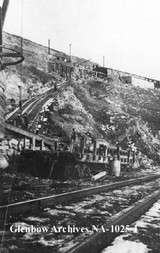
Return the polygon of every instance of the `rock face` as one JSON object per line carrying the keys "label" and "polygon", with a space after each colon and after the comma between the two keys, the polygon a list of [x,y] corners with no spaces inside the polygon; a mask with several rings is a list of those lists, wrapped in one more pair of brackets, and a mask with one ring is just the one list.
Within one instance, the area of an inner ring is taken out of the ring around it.
{"label": "rock face", "polygon": [[[144,89],[125,84],[117,77],[104,80],[91,77],[90,72],[93,64],[77,57],[73,57],[73,62],[75,66],[75,74],[72,75],[72,80],[65,89],[61,90],[56,96],[49,95],[48,99],[50,103],[39,110],[36,120],[36,124],[39,128],[39,134],[46,134],[51,137],[57,135],[65,139],[70,139],[72,128],[74,128],[79,135],[88,134],[95,138],[103,138],[112,144],[117,144],[124,148],[131,147],[136,148],[153,160],[159,161],[160,139],[159,135],[160,127],[160,90]],[[6,86],[7,86],[5,94],[8,100],[14,99],[15,103],[14,106],[18,105],[20,95],[18,86],[21,86],[22,96],[22,101],[33,95],[33,97],[49,88],[52,81],[64,80],[59,76],[47,72],[48,62],[51,56],[48,56],[47,47],[39,45],[28,40],[24,40],[23,49],[25,60],[22,65],[18,65],[6,69],[4,75]],[[4,33],[6,47],[10,46],[16,49],[20,46],[20,37]],[[50,54],[53,56],[65,54],[52,49]],[[82,74],[84,68],[87,69],[85,77]],[[9,107],[8,111],[14,108]],[[11,106],[10,101],[7,105]],[[83,62],[82,66],[79,62]]]}
{"label": "rock face", "polygon": [[[63,58],[64,56],[69,57],[62,52],[52,49],[50,51],[50,56],[48,53],[48,48],[28,40],[24,38],[23,43],[23,54],[25,58],[24,63],[13,66],[7,67],[4,72],[4,77],[6,85],[5,94],[8,102],[13,97],[18,105],[20,97],[20,92],[19,87],[21,87],[21,100],[25,100],[32,95],[36,95],[47,88],[50,83],[54,81],[62,81],[63,79],[56,73],[49,73],[49,62],[53,57],[53,60],[56,57]],[[21,38],[18,36],[9,34],[5,32],[3,33],[4,43],[5,47],[14,49],[20,52],[21,48]],[[75,57],[73,55],[72,59],[73,63],[82,62],[82,66],[92,67],[94,63],[85,60],[81,58]]]}
{"label": "rock face", "polygon": [[0,155],[0,169],[4,169],[8,167],[9,164],[8,163],[6,159],[3,155]]}
{"label": "rock face", "polygon": [[88,80],[80,84],[76,81],[67,86],[67,88],[60,92],[45,109],[40,112],[39,116],[40,120],[36,123],[40,125],[40,133],[47,131],[50,136],[57,134],[63,137],[69,138],[71,133],[72,128],[75,128],[76,132],[82,135],[86,133],[96,138],[103,138],[113,145],[119,144],[124,149],[131,147],[132,149],[137,148],[152,159],[159,161],[159,156],[158,151],[160,147],[159,132],[159,108],[160,104],[159,99],[159,91],[136,88],[132,85],[128,86],[122,84],[119,80],[110,82],[93,80]]}

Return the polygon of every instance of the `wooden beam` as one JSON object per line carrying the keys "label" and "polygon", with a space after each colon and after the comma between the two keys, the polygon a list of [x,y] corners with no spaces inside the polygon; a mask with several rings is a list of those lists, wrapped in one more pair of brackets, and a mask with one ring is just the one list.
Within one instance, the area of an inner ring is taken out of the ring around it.
{"label": "wooden beam", "polygon": [[35,147],[36,141],[34,136],[32,139],[32,150],[35,151]]}
{"label": "wooden beam", "polygon": [[45,141],[41,140],[40,145],[40,150],[42,151],[44,147],[44,142]]}
{"label": "wooden beam", "polygon": [[24,137],[23,148],[25,150],[26,150],[27,144],[27,139],[28,138]]}
{"label": "wooden beam", "polygon": [[7,11],[9,3],[9,0],[5,0],[3,1],[2,10],[2,29],[3,27],[4,23]]}
{"label": "wooden beam", "polygon": [[5,123],[5,128],[8,130],[23,136],[27,137],[28,139],[32,139],[34,136],[36,140],[39,141],[43,140],[45,142],[43,143],[50,146],[54,146],[54,142],[57,141],[58,141],[58,137],[54,138],[56,139],[51,140],[47,140],[47,138],[39,136],[40,135],[36,135],[30,132],[24,130],[20,128],[14,126],[7,123]]}
{"label": "wooden beam", "polygon": [[85,139],[86,138],[82,136],[81,139],[80,145],[80,149],[81,157],[83,157],[84,153]]}

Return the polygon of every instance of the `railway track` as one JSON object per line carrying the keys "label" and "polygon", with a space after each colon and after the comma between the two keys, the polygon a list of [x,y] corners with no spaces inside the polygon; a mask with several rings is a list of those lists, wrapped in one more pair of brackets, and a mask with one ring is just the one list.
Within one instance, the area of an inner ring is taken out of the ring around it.
{"label": "railway track", "polygon": [[63,82],[65,83],[62,83],[60,87],[59,86],[58,91],[54,91],[54,93],[50,92],[42,99],[37,102],[37,104],[35,104],[33,108],[29,111],[29,119],[32,120],[32,125],[35,124],[36,119],[40,112],[42,107],[47,101],[48,100],[51,98],[53,98],[57,96],[59,92],[61,92],[68,86],[68,82]]}
{"label": "railway track", "polygon": [[[37,96],[26,101],[22,104],[22,114],[25,114],[23,113],[28,112],[28,110],[33,106],[31,105],[35,105],[37,102],[38,101],[42,99],[47,95],[45,94],[39,94],[41,95],[37,95]],[[6,116],[6,120],[12,120],[17,117],[18,113],[20,113],[20,111],[19,107],[17,108],[12,112]],[[50,90],[50,91],[51,92],[53,89]]]}
{"label": "railway track", "polygon": [[[35,122],[38,115],[42,107],[50,98],[54,98],[60,92],[68,86],[68,82],[64,82],[60,84],[59,83],[58,91],[54,91],[54,88],[51,89],[44,94],[41,94],[36,97],[29,100],[25,102],[22,106],[22,114],[27,113],[28,115],[28,119],[30,123],[29,122],[30,131],[34,132]],[[13,135],[18,133],[21,132],[22,134],[23,135],[30,138],[31,139],[33,138],[43,140],[51,146],[55,145],[54,144],[54,140],[48,140],[43,136],[39,138],[38,135],[32,134],[31,132],[25,131],[23,129],[15,127],[6,123],[5,128],[9,131],[11,131]],[[20,110],[18,107],[16,110],[8,115],[7,114],[6,120],[11,121],[13,121],[17,116]],[[58,136],[56,139],[57,140]]]}
{"label": "railway track", "polygon": [[[23,213],[21,208],[21,214],[15,214],[15,208],[14,212],[9,212],[9,216],[6,227],[8,231],[6,231],[4,247],[12,247],[16,237],[16,252],[35,252],[36,249],[40,252],[69,252],[73,253],[86,252],[98,253],[110,243],[119,233],[110,231],[110,229],[114,230],[117,224],[121,228],[132,223],[160,197],[159,186],[159,180],[157,176],[154,181],[146,183],[144,178],[139,181],[139,185],[133,185],[131,186],[121,185],[121,189],[117,190],[117,184],[112,184],[112,192],[102,192],[98,191],[91,196],[90,195],[82,199],[73,201],[72,199],[65,201],[65,194],[63,194],[63,199],[59,196],[62,200],[51,204],[55,207],[46,208],[43,204],[43,208],[39,209],[34,213],[30,208],[29,213],[29,217]],[[13,230],[22,227],[23,231],[28,227],[28,229],[46,229],[46,231],[31,231],[28,233],[15,232],[8,232],[12,225]],[[150,197],[146,198],[151,192],[152,194]],[[70,229],[67,232],[62,229]],[[9,208],[8,211],[14,210]],[[123,210],[127,207],[127,211]],[[136,201],[140,201],[137,204]],[[14,234],[14,240],[12,237]]]}
{"label": "railway track", "polygon": [[8,205],[0,206],[0,213],[5,213],[7,207],[9,214],[13,214],[15,213],[32,211],[41,208],[45,208],[46,206],[50,206],[63,202],[73,201],[73,200],[94,194],[96,194],[102,192],[110,191],[116,189],[126,186],[141,184],[144,182],[146,182],[158,179],[160,176],[159,174],[155,174],[157,175],[154,175],[132,179],[114,183],[103,185],[98,186],[69,192],[65,193],[58,194],[40,198],[25,201],[14,203]]}
{"label": "railway track", "polygon": [[[38,110],[37,111],[37,107],[39,107],[39,105],[45,103],[50,95],[57,94],[57,92],[54,92],[54,88],[52,88],[45,93],[40,94],[35,97],[28,100],[22,104],[22,114],[26,113],[30,116],[32,112],[36,109],[36,110],[35,114],[29,119],[33,119],[35,116]],[[17,107],[15,110],[6,116],[6,120],[13,120],[17,115],[20,111],[19,107],[18,109]],[[57,86],[59,87],[58,90],[59,91],[63,90],[68,84],[67,82],[62,82],[64,83],[61,83]]]}
{"label": "railway track", "polygon": [[[138,223],[133,223],[138,219],[139,219],[141,215],[145,213],[156,201],[160,199],[160,191],[156,191],[148,197],[141,200],[132,205],[131,207],[126,210],[124,210],[116,215],[112,217],[111,221],[109,221],[100,227],[100,230],[82,241],[65,252],[66,253],[81,253],[85,252],[90,253],[103,253],[108,252],[110,251],[106,251],[107,247],[113,242],[114,238],[121,234],[136,233],[134,234],[138,233]],[[113,250],[110,252],[118,253],[120,249],[119,247],[117,251],[113,251]],[[120,247],[123,247],[122,243]],[[160,219],[160,214],[159,216],[159,221]],[[103,252],[101,250],[105,249]]]}
{"label": "railway track", "polygon": [[160,216],[160,199],[158,199],[147,212],[143,213],[138,220],[133,223],[132,224],[133,229],[135,228],[135,232],[134,230],[128,230],[127,233],[123,233],[120,235],[118,235],[109,247],[107,247],[103,250],[98,253],[109,253],[113,252],[115,253],[119,253],[119,249],[123,250],[123,253],[129,252],[127,251],[130,250],[130,253],[139,252],[156,252],[158,253],[160,248],[159,232]]}
{"label": "railway track", "polygon": [[[12,120],[16,117],[20,110],[18,106],[14,111],[10,112],[6,117],[6,120]],[[28,108],[27,107],[31,104],[32,104],[33,101],[34,103],[35,98],[32,98],[26,101],[22,104],[22,109]]]}

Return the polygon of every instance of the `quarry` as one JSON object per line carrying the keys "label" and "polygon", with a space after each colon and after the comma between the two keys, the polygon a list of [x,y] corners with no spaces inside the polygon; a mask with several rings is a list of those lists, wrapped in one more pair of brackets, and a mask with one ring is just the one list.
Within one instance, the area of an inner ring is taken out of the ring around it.
{"label": "quarry", "polygon": [[[124,249],[123,253],[133,246],[133,253],[140,247],[141,253],[148,252],[158,252],[160,245],[158,241],[159,233],[157,229],[160,221],[159,191],[160,165],[160,80],[149,77],[112,68],[84,58],[71,54],[71,44],[69,44],[69,54],[50,47],[50,39],[47,46],[42,45],[28,39],[3,31],[3,25],[9,1],[4,0],[0,13],[0,102],[0,232],[1,240],[0,253],[16,252],[27,253],[38,252],[73,253],[90,252],[94,253],[109,252],[119,252],[119,245]],[[130,228],[136,228],[132,234]]]}

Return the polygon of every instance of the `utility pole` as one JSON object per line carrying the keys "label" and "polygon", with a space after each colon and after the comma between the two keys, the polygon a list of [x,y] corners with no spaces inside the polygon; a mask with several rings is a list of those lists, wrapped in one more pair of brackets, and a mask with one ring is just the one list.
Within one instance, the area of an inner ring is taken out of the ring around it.
{"label": "utility pole", "polygon": [[103,56],[103,67],[105,67],[105,56]]}
{"label": "utility pole", "polygon": [[19,91],[19,105],[20,113],[22,116],[22,86],[20,85],[18,85]]}
{"label": "utility pole", "polygon": [[[69,44],[69,52],[70,62],[71,64],[71,44]],[[69,80],[71,83],[71,65],[69,68]]]}
{"label": "utility pole", "polygon": [[3,27],[6,15],[9,3],[10,0],[5,0],[4,2],[3,0],[2,11],[2,27]]}
{"label": "utility pole", "polygon": [[50,54],[50,39],[48,39],[48,54]]}
{"label": "utility pole", "polygon": [[[2,9],[0,6],[0,44],[1,48],[0,46],[0,52],[2,52],[2,42],[3,44],[2,38],[3,34],[2,36]],[[1,63],[0,70],[2,68],[2,64]],[[1,57],[1,61],[2,63],[2,59]]]}
{"label": "utility pole", "polygon": [[71,44],[69,44],[69,50],[70,62],[71,64]]}

